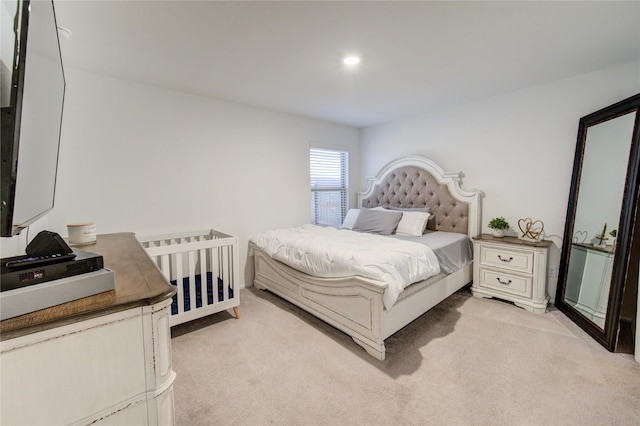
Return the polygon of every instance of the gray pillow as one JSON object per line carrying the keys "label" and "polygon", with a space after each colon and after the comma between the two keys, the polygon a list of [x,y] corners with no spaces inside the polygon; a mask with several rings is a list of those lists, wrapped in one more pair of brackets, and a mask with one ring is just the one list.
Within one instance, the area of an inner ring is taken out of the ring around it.
{"label": "gray pillow", "polygon": [[385,235],[389,235],[394,232],[402,216],[402,212],[386,211],[367,209],[361,209],[353,228],[354,231],[377,233]]}

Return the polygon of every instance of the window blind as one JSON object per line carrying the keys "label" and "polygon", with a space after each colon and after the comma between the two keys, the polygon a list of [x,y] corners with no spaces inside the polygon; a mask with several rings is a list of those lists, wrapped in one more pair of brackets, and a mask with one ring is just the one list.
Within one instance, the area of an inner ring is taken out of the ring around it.
{"label": "window blind", "polygon": [[310,153],[311,212],[312,212],[312,224],[331,226],[341,226],[348,210],[348,151],[311,148]]}

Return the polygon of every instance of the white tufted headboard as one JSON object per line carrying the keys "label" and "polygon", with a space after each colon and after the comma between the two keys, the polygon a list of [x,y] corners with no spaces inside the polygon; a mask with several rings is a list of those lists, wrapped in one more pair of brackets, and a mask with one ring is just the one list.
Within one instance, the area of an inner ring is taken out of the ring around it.
{"label": "white tufted headboard", "polygon": [[421,208],[428,207],[432,217],[427,225],[428,229],[442,231],[464,233],[472,237],[479,236],[481,228],[481,209],[480,200],[483,194],[480,190],[464,191],[460,188],[461,172],[446,172],[431,160],[416,155],[395,160],[384,166],[375,178],[370,181],[370,185],[367,191],[358,193],[358,206],[366,208],[381,206],[405,208]]}

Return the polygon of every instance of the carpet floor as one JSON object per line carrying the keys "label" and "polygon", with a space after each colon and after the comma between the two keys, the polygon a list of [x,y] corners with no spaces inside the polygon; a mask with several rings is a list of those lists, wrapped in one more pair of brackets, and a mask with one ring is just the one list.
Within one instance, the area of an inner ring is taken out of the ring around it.
{"label": "carpet floor", "polygon": [[569,425],[640,425],[640,366],[630,354],[610,353],[552,306],[544,316],[530,313],[511,304],[491,299],[473,298],[467,288],[462,289],[388,339],[386,361],[379,361],[370,356],[346,335],[271,293],[250,288],[241,290],[240,320],[225,311],[172,328],[173,368],[178,375],[174,384],[176,425]]}

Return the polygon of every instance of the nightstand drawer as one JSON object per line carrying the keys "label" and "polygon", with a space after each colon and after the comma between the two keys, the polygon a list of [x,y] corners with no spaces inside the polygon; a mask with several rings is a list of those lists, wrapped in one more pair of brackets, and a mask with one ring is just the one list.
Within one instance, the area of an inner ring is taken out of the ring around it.
{"label": "nightstand drawer", "polygon": [[533,273],[534,253],[529,251],[505,250],[497,247],[487,246],[483,246],[481,249],[480,263],[484,265],[507,269],[518,272],[529,273]]}
{"label": "nightstand drawer", "polygon": [[546,287],[546,276],[548,251],[552,243],[546,240],[538,241],[527,241],[514,237],[505,236],[500,238],[487,234],[482,234],[474,239],[474,276],[471,290],[474,296],[486,298],[493,297],[511,301],[516,305],[535,313],[544,313],[549,300]]}
{"label": "nightstand drawer", "polygon": [[478,286],[496,290],[529,298],[532,296],[532,277],[524,277],[497,271],[481,268]]}

